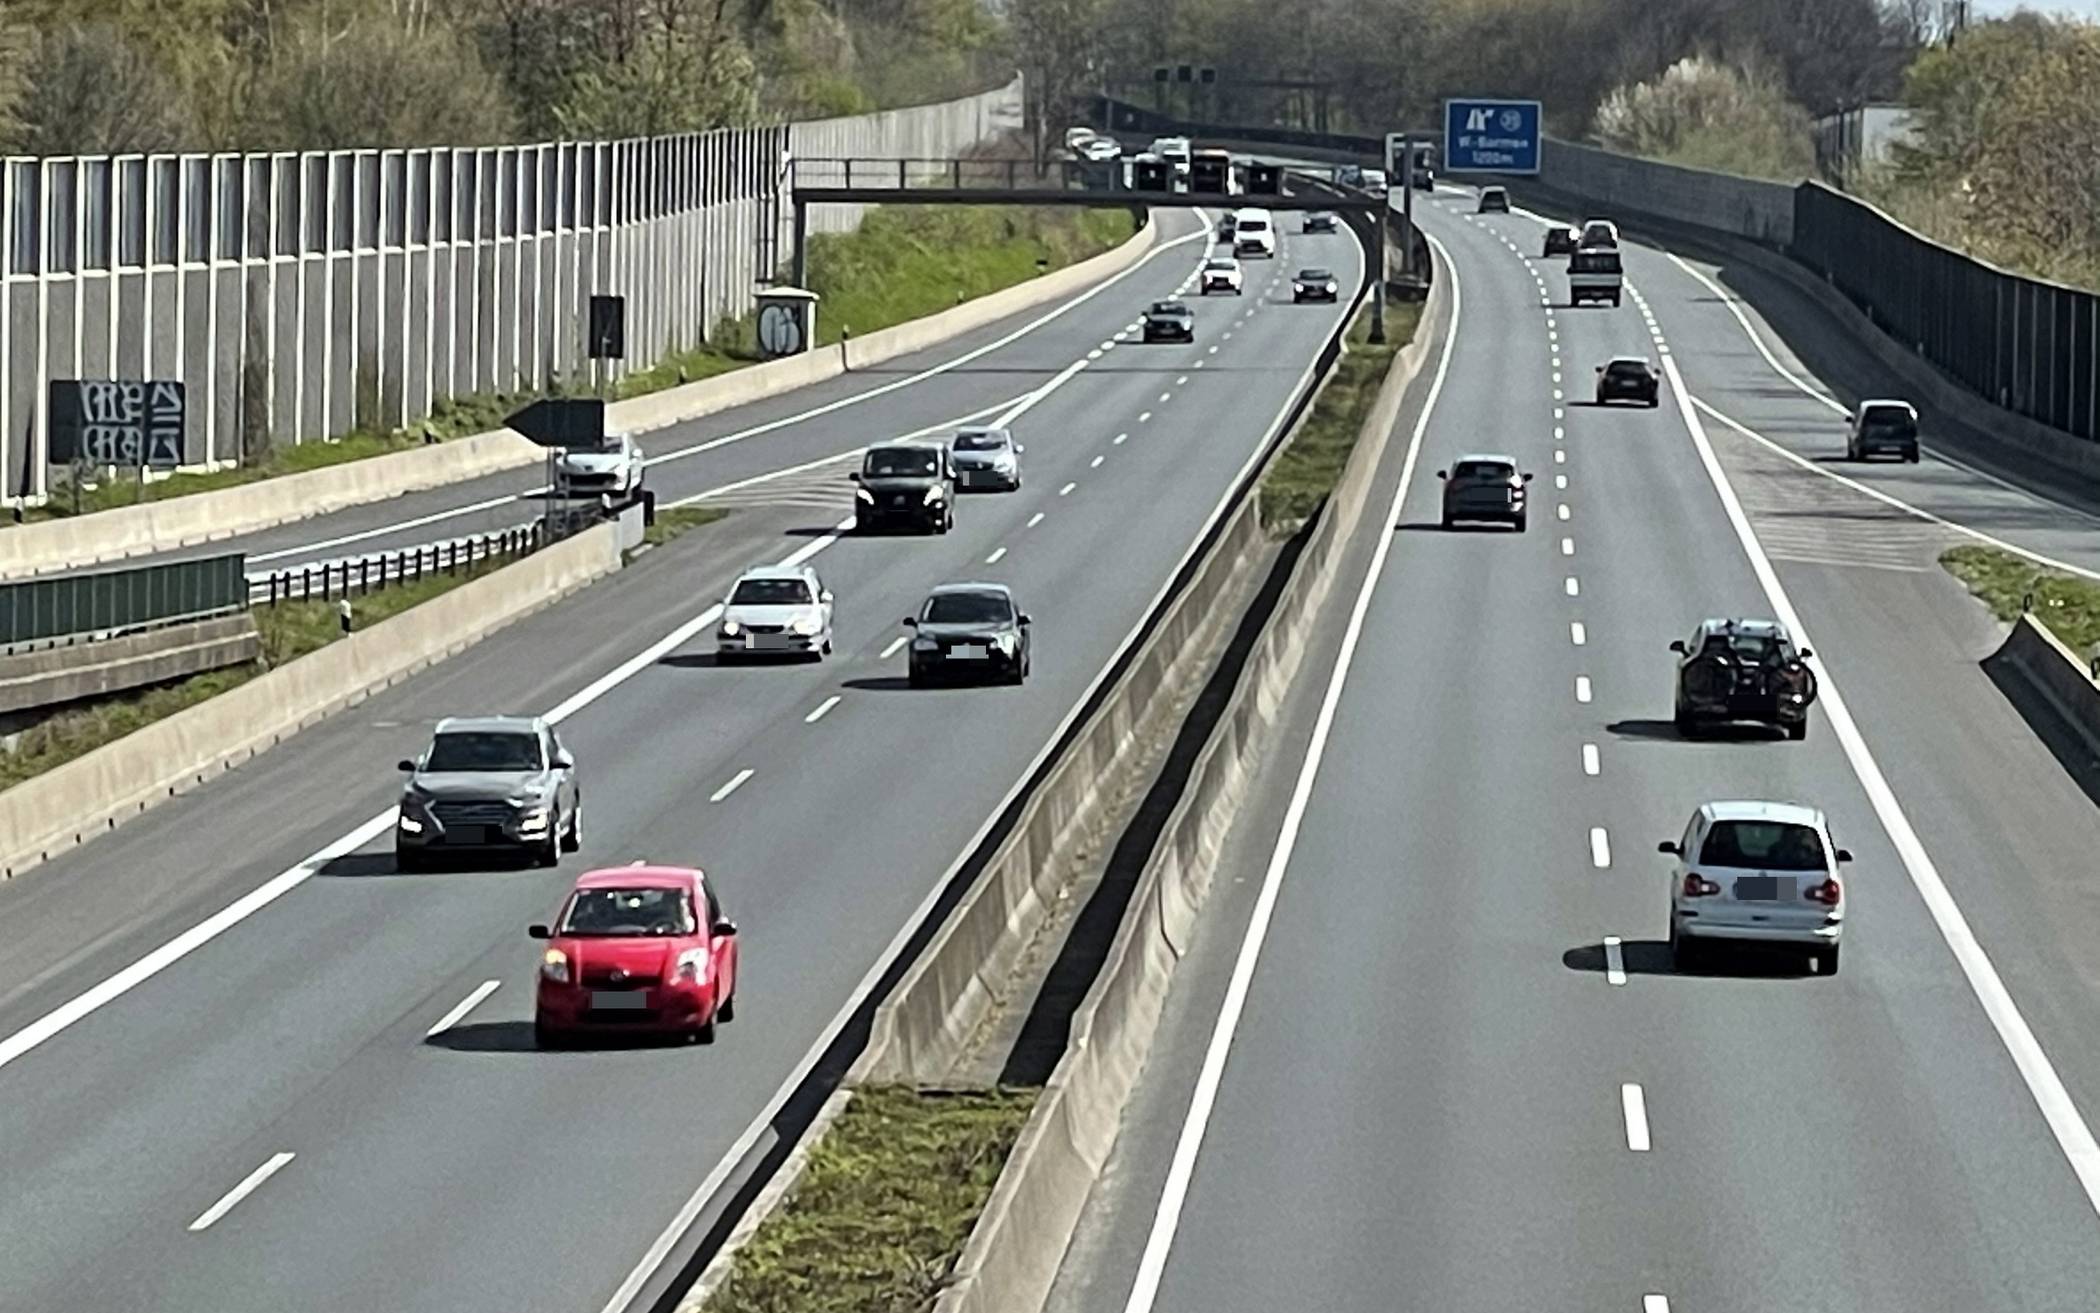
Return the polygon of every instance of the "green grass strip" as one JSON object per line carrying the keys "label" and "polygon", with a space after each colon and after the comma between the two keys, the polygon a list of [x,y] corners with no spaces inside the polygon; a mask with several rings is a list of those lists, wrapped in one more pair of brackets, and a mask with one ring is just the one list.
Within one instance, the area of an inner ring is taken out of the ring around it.
{"label": "green grass strip", "polygon": [[[11,787],[245,683],[270,669],[322,648],[342,636],[334,600],[257,605],[251,611],[262,641],[261,661],[205,672],[179,681],[124,694],[60,712],[21,733],[12,752],[0,753],[0,789]],[[436,574],[351,599],[353,628],[360,631],[509,563],[501,559],[478,561],[454,574]]]}
{"label": "green grass strip", "polygon": [[1982,600],[2001,621],[2016,622],[2023,610],[2023,600],[2031,596],[2034,616],[2071,650],[2088,659],[2100,641],[2100,583],[2040,567],[2010,552],[1984,546],[1966,545],[1950,548],[1940,556],[1940,563]]}
{"label": "green grass strip", "polygon": [[708,1304],[709,1313],[925,1313],[939,1293],[988,1198],[1038,1095],[1030,1089],[927,1094],[898,1086],[861,1088],[811,1154],[807,1170],[784,1205],[761,1225],[749,1244],[736,1255],[731,1278]]}
{"label": "green grass strip", "polygon": [[1260,489],[1259,510],[1264,528],[1282,538],[1296,531],[1332,492],[1342,474],[1396,353],[1413,338],[1422,312],[1419,303],[1388,301],[1386,309],[1386,344],[1373,346],[1368,340],[1371,311],[1368,303],[1360,310],[1347,336],[1348,346],[1299,427],[1264,476]]}

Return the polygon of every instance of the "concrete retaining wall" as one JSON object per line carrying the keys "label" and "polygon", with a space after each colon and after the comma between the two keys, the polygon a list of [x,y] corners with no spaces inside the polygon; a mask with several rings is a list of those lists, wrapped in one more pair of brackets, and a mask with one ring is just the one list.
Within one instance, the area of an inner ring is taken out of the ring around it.
{"label": "concrete retaining wall", "polygon": [[260,638],[249,614],[241,613],[163,626],[106,639],[52,646],[0,657],[0,713],[33,710],[108,695],[254,660],[260,654]]}
{"label": "concrete retaining wall", "polygon": [[584,532],[346,638],[0,793],[0,878],[10,878],[262,752],[329,715],[470,646],[494,631],[620,567],[619,526],[608,523]]}
{"label": "concrete retaining wall", "polygon": [[[531,464],[543,458],[543,450],[515,433],[500,431],[212,492],[0,530],[0,579],[48,573],[255,532],[286,522]],[[923,318],[884,329],[839,346],[754,365],[721,376],[613,403],[607,409],[608,426],[640,434],[772,397],[938,344],[1113,276],[1140,260],[1156,241],[1157,226],[1149,217],[1131,240],[1089,259]]]}

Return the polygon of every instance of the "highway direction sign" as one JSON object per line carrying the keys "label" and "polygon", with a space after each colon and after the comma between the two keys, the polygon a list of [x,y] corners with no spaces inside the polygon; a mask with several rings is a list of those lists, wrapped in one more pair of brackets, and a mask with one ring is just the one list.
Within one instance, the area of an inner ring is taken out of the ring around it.
{"label": "highway direction sign", "polygon": [[1488,172],[1511,174],[1538,174],[1542,133],[1539,101],[1454,99],[1445,101],[1445,125],[1444,166],[1447,173]]}
{"label": "highway direction sign", "polygon": [[56,465],[78,461],[93,466],[170,469],[182,464],[185,426],[185,387],[181,381],[53,380],[48,386],[50,461]]}

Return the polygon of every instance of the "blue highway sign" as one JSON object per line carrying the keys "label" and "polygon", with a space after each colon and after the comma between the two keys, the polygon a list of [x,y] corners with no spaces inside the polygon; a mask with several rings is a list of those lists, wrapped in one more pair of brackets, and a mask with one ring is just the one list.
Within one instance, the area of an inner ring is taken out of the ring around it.
{"label": "blue highway sign", "polygon": [[1454,99],[1445,101],[1445,133],[1444,168],[1450,172],[1487,172],[1536,175],[1539,171],[1541,132],[1540,102],[1534,101]]}

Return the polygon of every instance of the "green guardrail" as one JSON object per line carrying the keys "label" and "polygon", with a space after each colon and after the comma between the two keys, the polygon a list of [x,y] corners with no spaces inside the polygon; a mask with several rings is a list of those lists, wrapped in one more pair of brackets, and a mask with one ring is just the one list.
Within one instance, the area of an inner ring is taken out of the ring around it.
{"label": "green guardrail", "polygon": [[244,554],[235,553],[168,563],[76,573],[0,584],[0,644],[30,643],[95,632],[140,627],[245,609],[249,595]]}

